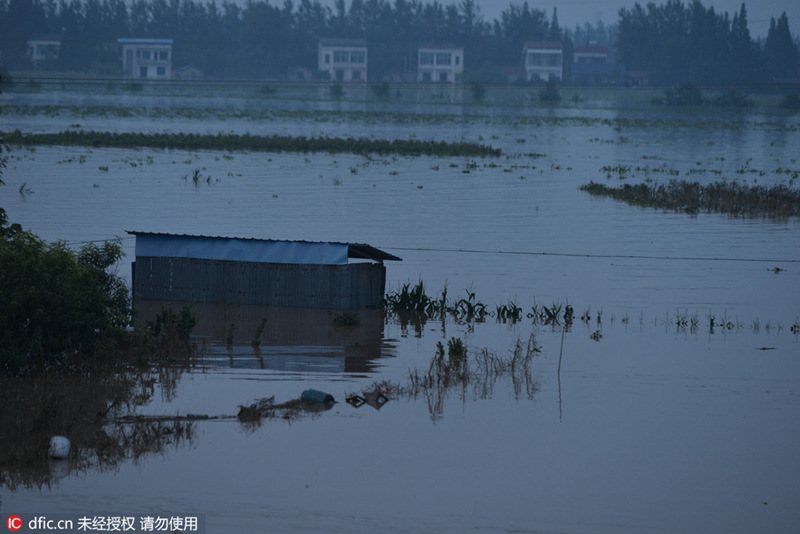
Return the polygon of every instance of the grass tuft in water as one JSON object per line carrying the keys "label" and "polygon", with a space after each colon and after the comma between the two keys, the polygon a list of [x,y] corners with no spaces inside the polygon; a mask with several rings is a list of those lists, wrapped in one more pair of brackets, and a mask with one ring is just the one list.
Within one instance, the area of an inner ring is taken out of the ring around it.
{"label": "grass tuft in water", "polygon": [[507,321],[516,322],[520,320],[522,316],[523,309],[513,301],[509,301],[508,303],[501,306],[496,306],[496,316],[498,321],[506,322]]}
{"label": "grass tuft in water", "polygon": [[406,283],[397,291],[387,294],[384,298],[384,307],[393,312],[409,311],[422,312],[426,311],[431,302],[431,298],[426,294],[424,284],[421,279],[413,288],[410,283]]}

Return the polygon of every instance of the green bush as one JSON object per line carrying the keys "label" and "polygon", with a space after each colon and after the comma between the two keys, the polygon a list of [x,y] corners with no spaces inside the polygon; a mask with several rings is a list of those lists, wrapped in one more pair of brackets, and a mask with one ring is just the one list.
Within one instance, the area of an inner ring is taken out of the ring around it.
{"label": "green bush", "polygon": [[17,375],[28,374],[52,368],[60,364],[71,365],[83,358],[97,356],[95,350],[99,342],[122,331],[130,322],[131,312],[129,292],[124,280],[108,270],[123,256],[121,244],[118,240],[99,245],[87,244],[76,253],[63,242],[48,243],[17,225],[9,225],[5,213],[0,210],[0,294],[3,302],[0,313],[0,374]]}
{"label": "green bush", "polygon": [[676,88],[665,91],[666,104],[672,106],[698,106],[703,104],[704,100],[701,90],[697,87],[695,85],[686,83],[687,84],[679,84]]}
{"label": "green bush", "polygon": [[334,83],[329,86],[329,90],[331,98],[336,99],[341,99],[344,95],[344,90],[341,84],[337,83]]}
{"label": "green bush", "polygon": [[722,107],[744,109],[753,107],[755,104],[753,100],[745,95],[735,90],[730,90],[725,93],[714,98],[711,102],[713,106]]}
{"label": "green bush", "polygon": [[557,81],[552,80],[545,83],[545,88],[539,92],[539,99],[542,104],[554,106],[560,103],[561,97]]}
{"label": "green bush", "polygon": [[795,111],[800,110],[800,93],[796,94],[786,94],[781,102],[780,107],[786,110]]}
{"label": "green bush", "polygon": [[375,97],[381,99],[388,99],[390,95],[390,87],[389,83],[384,81],[380,83],[370,85],[370,88]]}

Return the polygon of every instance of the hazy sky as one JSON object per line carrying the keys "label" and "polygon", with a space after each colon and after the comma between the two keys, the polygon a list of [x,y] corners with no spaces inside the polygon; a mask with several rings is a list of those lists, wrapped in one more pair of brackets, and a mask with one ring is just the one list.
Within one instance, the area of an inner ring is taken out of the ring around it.
{"label": "hazy sky", "polygon": [[[631,8],[637,0],[529,0],[528,4],[532,8],[546,11],[548,18],[552,15],[553,7],[557,8],[558,19],[561,27],[573,28],[578,24],[582,25],[586,22],[594,23],[600,20],[607,24],[616,23],[618,10],[622,7]],[[748,15],[749,29],[753,37],[766,36],[771,17],[778,18],[785,11],[789,20],[789,26],[793,35],[800,34],[800,0],[752,0],[745,3]],[[511,4],[511,0],[476,0],[486,21],[498,19],[501,12]],[[717,13],[727,12],[732,16],[741,8],[742,0],[701,0],[704,6],[709,7],[713,6]],[[453,3],[457,4],[459,0],[438,0],[445,5]],[[322,4],[333,6],[334,0],[321,0]],[[663,4],[667,0],[656,0],[656,4]],[[640,0],[639,4],[646,5],[648,0]],[[522,0],[517,0],[512,3],[522,4]],[[346,0],[348,8],[351,0]],[[685,5],[692,0],[684,0]],[[426,3],[433,0],[421,0]],[[280,4],[273,0],[272,4]]]}

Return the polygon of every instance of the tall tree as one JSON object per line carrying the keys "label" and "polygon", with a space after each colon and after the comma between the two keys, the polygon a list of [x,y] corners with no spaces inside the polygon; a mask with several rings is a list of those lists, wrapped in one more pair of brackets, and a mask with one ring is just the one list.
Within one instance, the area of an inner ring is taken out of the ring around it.
{"label": "tall tree", "polygon": [[547,40],[553,42],[560,42],[562,37],[562,33],[559,24],[557,14],[557,9],[554,7],[549,29],[547,37]]}
{"label": "tall tree", "polygon": [[748,26],[746,5],[743,3],[738,13],[734,15],[731,26],[731,56],[727,62],[727,71],[732,73],[731,82],[740,84],[749,82],[759,78],[761,70],[758,63],[759,51],[751,36]]}
{"label": "tall tree", "polygon": [[777,21],[772,18],[764,47],[764,52],[769,77],[774,80],[792,80],[797,78],[798,56],[798,48],[792,40],[787,17],[784,11]]}
{"label": "tall tree", "polygon": [[549,29],[545,11],[530,9],[526,1],[520,6],[512,3],[509,8],[501,12],[500,20],[495,21],[492,30],[492,35],[494,43],[494,52],[492,60],[494,64],[502,66],[519,67],[524,43],[530,41],[546,41]]}
{"label": "tall tree", "polygon": [[0,35],[0,45],[2,45],[4,66],[14,68],[25,68],[30,66],[26,57],[27,49],[27,41],[33,33],[45,33],[48,28],[44,4],[38,0],[9,0],[6,6],[4,17],[5,23],[2,24],[2,35]]}
{"label": "tall tree", "polygon": [[58,62],[58,69],[64,71],[78,71],[82,69],[84,62],[80,52],[83,50],[83,33],[85,26],[83,23],[83,14],[81,5],[78,0],[71,0],[69,3],[65,0],[61,0],[59,6],[59,24],[61,28],[61,47]]}
{"label": "tall tree", "polygon": [[568,35],[576,46],[584,46],[592,44],[600,46],[610,46],[614,44],[616,39],[616,26],[607,26],[599,19],[595,25],[590,22],[585,22],[583,26],[578,25],[572,30],[564,30]]}
{"label": "tall tree", "polygon": [[638,1],[631,9],[620,8],[618,12],[618,24],[617,49],[619,58],[629,71],[647,71],[653,55],[651,34],[654,30],[654,21],[649,18],[647,13]]}
{"label": "tall tree", "polygon": [[731,19],[727,13],[717,14],[713,7],[707,8],[698,0],[693,0],[687,7],[679,0],[668,0],[665,4],[658,6],[650,2],[645,9],[637,3],[632,9],[621,9],[619,14],[618,37],[618,49],[620,58],[628,70],[647,70],[651,82],[662,83],[688,82],[695,83],[742,83],[755,80],[757,73],[757,51],[747,28],[747,16],[745,6]]}

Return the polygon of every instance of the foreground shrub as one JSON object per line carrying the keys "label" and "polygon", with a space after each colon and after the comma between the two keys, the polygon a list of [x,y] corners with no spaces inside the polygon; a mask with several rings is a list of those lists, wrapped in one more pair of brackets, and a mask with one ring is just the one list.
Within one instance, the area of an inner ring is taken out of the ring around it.
{"label": "foreground shrub", "polygon": [[129,293],[124,280],[109,270],[123,255],[120,241],[105,242],[101,245],[87,244],[76,253],[63,242],[48,243],[17,225],[9,225],[4,213],[0,213],[0,332],[0,374],[19,375],[48,369],[94,353],[98,342],[119,333],[129,324],[131,311]]}
{"label": "foreground shrub", "polygon": [[551,80],[546,83],[544,88],[539,93],[539,99],[542,104],[549,105],[553,106],[559,104],[561,100],[561,96],[559,91],[557,82]]}

